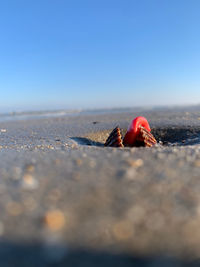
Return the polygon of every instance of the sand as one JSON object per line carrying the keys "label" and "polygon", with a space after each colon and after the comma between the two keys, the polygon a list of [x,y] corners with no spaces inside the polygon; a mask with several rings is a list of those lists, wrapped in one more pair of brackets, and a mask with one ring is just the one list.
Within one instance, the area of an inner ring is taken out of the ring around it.
{"label": "sand", "polygon": [[[178,109],[166,109],[113,113],[108,111],[103,114],[78,114],[74,116],[55,117],[20,121],[2,122],[0,126],[0,205],[1,209],[0,226],[0,266],[134,266],[178,266],[199,266],[200,243],[200,112],[198,108],[189,109],[180,108]],[[140,114],[147,118],[158,141],[163,142],[152,148],[104,148],[103,143],[111,130],[118,125],[125,131],[132,119]]]}

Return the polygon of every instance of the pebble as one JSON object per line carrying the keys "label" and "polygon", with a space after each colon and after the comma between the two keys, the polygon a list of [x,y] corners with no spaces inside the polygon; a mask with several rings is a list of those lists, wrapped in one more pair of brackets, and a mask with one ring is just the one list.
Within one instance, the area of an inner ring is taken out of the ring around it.
{"label": "pebble", "polygon": [[139,167],[143,166],[144,164],[143,160],[139,158],[140,159],[134,160],[130,159],[127,161],[130,166],[138,168]]}
{"label": "pebble", "polygon": [[22,187],[25,189],[30,189],[32,190],[37,188],[38,186],[38,182],[34,177],[33,175],[29,173],[25,173],[22,179]]}
{"label": "pebble", "polygon": [[45,214],[44,219],[47,227],[52,231],[58,231],[62,229],[64,227],[65,223],[65,217],[62,211],[58,210],[52,210],[50,211],[49,211]]}
{"label": "pebble", "polygon": [[134,233],[134,229],[133,225],[130,221],[126,220],[121,220],[123,221],[117,222],[116,225],[115,223],[113,227],[113,231],[114,237],[118,240],[122,240],[120,241],[126,240],[132,237],[133,233]]}

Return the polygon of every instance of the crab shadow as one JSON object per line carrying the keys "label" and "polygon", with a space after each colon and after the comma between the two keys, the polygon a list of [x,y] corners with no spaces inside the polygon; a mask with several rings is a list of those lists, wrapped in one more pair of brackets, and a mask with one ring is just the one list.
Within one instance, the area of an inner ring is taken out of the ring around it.
{"label": "crab shadow", "polygon": [[158,127],[154,129],[152,129],[152,133],[155,137],[157,141],[161,141],[162,142],[164,146],[180,146],[195,145],[199,145],[200,143],[200,128],[198,127],[194,128],[190,126],[187,126],[183,127],[168,127],[166,128]]}
{"label": "crab shadow", "polygon": [[79,144],[79,145],[92,146],[104,147],[104,144],[100,142],[96,141],[93,140],[85,137],[72,137],[70,138]]}

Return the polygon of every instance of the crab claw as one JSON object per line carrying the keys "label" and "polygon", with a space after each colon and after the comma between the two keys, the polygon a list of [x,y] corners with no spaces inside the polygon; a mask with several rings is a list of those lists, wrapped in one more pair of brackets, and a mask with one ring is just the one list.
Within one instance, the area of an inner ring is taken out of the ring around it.
{"label": "crab claw", "polygon": [[121,134],[120,129],[119,127],[116,127],[110,134],[105,143],[104,146],[119,147],[123,147],[122,138]]}
{"label": "crab claw", "polygon": [[146,146],[150,147],[156,144],[157,143],[156,140],[150,132],[151,130],[148,122],[146,119],[146,118],[139,116],[140,117],[136,117],[131,123],[125,135],[123,142],[124,146],[132,146],[130,147],[137,146]]}

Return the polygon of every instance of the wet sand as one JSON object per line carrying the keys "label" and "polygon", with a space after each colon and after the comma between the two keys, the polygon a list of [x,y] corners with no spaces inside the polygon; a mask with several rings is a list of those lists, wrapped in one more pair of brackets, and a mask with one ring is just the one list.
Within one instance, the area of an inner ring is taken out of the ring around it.
{"label": "wet sand", "polygon": [[[0,129],[0,204],[1,209],[0,226],[0,266],[50,266],[102,266],[159,266],[199,266],[200,242],[200,109],[183,109],[152,110],[138,113],[132,112],[79,115],[71,117],[63,117],[7,122],[1,122]],[[103,143],[111,130],[118,125],[125,130],[132,119],[140,114],[148,119],[154,134],[163,144],[152,148],[103,148]]]}

